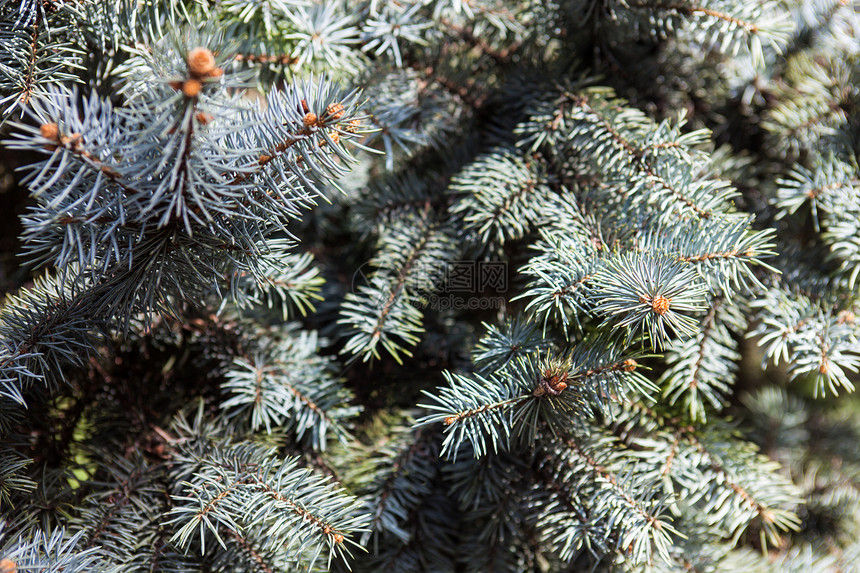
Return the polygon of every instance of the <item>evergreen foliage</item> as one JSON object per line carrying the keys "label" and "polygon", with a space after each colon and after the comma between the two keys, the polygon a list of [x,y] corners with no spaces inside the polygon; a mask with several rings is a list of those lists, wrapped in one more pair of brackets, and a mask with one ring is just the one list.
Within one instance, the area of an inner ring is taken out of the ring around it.
{"label": "evergreen foliage", "polygon": [[[0,194],[22,198],[19,279],[0,304],[0,571],[236,571],[289,572],[857,571],[860,567],[860,417],[855,395],[860,359],[860,5],[846,0],[330,0],[0,0]],[[4,246],[16,229],[0,229]]]}

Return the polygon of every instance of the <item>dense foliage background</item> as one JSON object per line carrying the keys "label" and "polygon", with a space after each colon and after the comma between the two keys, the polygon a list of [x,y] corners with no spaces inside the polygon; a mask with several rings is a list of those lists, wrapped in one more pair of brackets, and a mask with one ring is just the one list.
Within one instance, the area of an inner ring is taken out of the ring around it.
{"label": "dense foliage background", "polygon": [[860,571],[860,421],[854,389],[860,364],[860,15],[854,2],[823,0],[524,0],[0,0],[0,295],[0,571],[387,571],[391,572],[656,571]]}

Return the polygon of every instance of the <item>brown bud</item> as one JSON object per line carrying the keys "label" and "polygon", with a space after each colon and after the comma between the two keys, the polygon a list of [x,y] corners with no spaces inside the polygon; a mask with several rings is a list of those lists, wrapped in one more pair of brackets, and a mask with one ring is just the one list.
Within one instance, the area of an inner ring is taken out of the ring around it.
{"label": "brown bud", "polygon": [[339,133],[335,131],[331,131],[329,134],[330,137],[335,144],[339,142]]}
{"label": "brown bud", "polygon": [[853,324],[856,318],[855,313],[850,310],[843,310],[838,313],[837,318],[837,324]]}
{"label": "brown bud", "polygon": [[168,84],[171,88],[177,91],[178,91],[182,89],[183,82],[179,81],[170,81]]}
{"label": "brown bud", "polygon": [[818,370],[820,374],[827,374],[829,370],[829,367],[827,362],[825,358],[820,364]]}
{"label": "brown bud", "polygon": [[339,120],[345,114],[344,107],[341,103],[332,103],[327,106],[325,114],[326,118],[335,120]]}
{"label": "brown bud", "polygon": [[670,299],[666,298],[661,295],[659,295],[653,298],[651,305],[653,313],[655,313],[662,316],[669,310],[670,306]]}
{"label": "brown bud", "polygon": [[188,98],[194,98],[198,96],[202,88],[202,84],[198,80],[194,79],[190,79],[183,82],[182,87],[182,93]]}
{"label": "brown bud", "polygon": [[345,130],[351,133],[356,133],[358,129],[359,129],[361,125],[361,121],[358,119],[352,119],[346,127],[345,125]]}
{"label": "brown bud", "polygon": [[214,77],[212,78],[224,76],[223,75],[224,73],[222,68],[218,67],[217,67],[211,71],[208,75],[208,77]]}
{"label": "brown bud", "polygon": [[622,368],[624,371],[631,372],[637,368],[638,364],[635,359],[626,359],[622,364]]}
{"label": "brown bud", "polygon": [[57,123],[47,123],[40,126],[40,132],[41,136],[52,141],[57,142],[59,141],[59,131]]}
{"label": "brown bud", "polygon": [[456,417],[451,416],[444,418],[444,424],[447,425],[451,425],[455,423],[456,421]]}
{"label": "brown bud", "polygon": [[305,126],[309,128],[317,123],[318,119],[317,115],[309,111],[304,117],[303,122]]}
{"label": "brown bud", "polygon": [[[545,394],[556,396],[560,395],[568,386],[568,372],[557,367],[552,369],[546,369],[537,387],[533,393],[534,396],[539,397]],[[537,389],[541,389],[540,393]]]}
{"label": "brown bud", "polygon": [[207,124],[213,119],[212,116],[203,112],[198,112],[195,116],[196,119],[200,124],[205,125]]}
{"label": "brown bud", "polygon": [[0,562],[0,573],[17,573],[17,566],[15,562],[7,558],[3,558]]}
{"label": "brown bud", "polygon": [[204,47],[197,47],[188,52],[187,58],[188,72],[195,77],[200,78],[209,76],[216,68],[216,64],[214,56],[210,50]]}
{"label": "brown bud", "polygon": [[75,132],[68,136],[60,136],[60,143],[64,145],[69,146],[73,148],[77,148],[80,144],[82,139],[82,134]]}
{"label": "brown bud", "polygon": [[342,543],[343,543],[344,539],[343,535],[335,533],[333,537],[335,542],[339,544]]}

